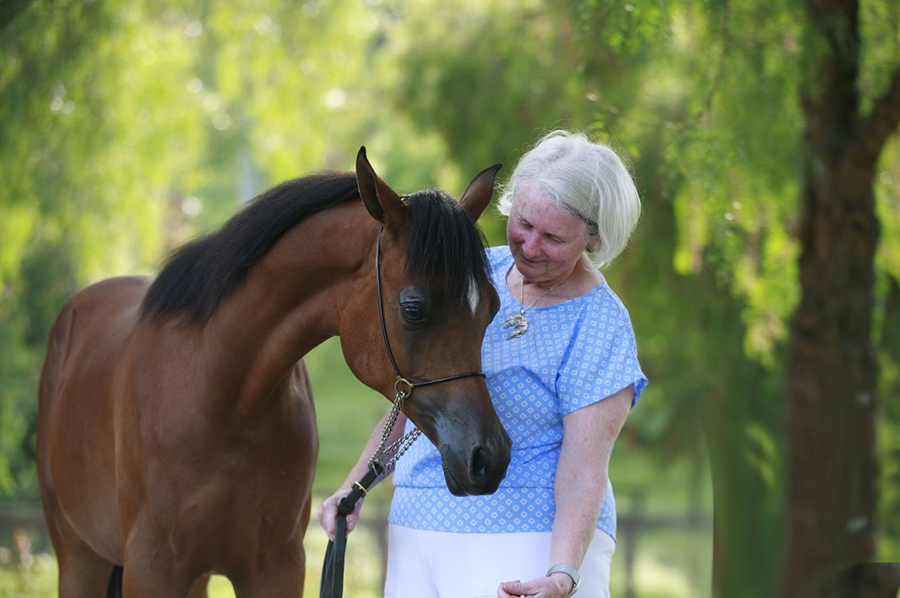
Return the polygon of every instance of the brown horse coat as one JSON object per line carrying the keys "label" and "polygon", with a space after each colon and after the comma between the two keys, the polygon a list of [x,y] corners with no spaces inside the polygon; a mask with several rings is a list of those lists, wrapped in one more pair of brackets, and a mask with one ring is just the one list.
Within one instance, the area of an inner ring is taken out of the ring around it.
{"label": "brown horse coat", "polygon": [[[203,595],[211,572],[229,576],[239,597],[302,595],[305,563],[302,541],[309,519],[311,486],[318,447],[312,394],[301,356],[330,336],[339,335],[349,366],[362,381],[390,397],[394,382],[377,321],[373,253],[379,223],[385,227],[383,253],[387,327],[404,373],[412,379],[480,369],[480,343],[496,307],[496,294],[483,276],[469,281],[478,304],[442,298],[434,282],[410,270],[405,246],[414,228],[408,206],[375,175],[361,151],[356,175],[332,175],[340,196],[350,194],[284,228],[227,284],[214,275],[206,283],[225,284],[212,299],[200,288],[196,309],[178,303],[153,307],[149,278],[130,277],[106,280],[81,291],[63,309],[52,328],[40,388],[38,464],[45,515],[60,564],[60,597],[101,596],[107,589],[114,566],[123,566],[122,585],[126,597]],[[502,478],[509,459],[509,441],[494,412],[483,379],[471,378],[421,391],[403,409],[445,455],[445,470],[456,494],[493,492]],[[432,317],[427,327],[410,325],[397,308],[400,290],[423,287]],[[476,177],[461,203],[476,219],[490,199],[495,168]],[[489,454],[485,476],[473,477],[473,453]],[[203,245],[211,260],[235,248],[225,245],[214,251]],[[331,179],[319,177],[312,188],[330,188]],[[193,286],[198,279],[188,274],[178,284]],[[192,265],[190,246],[180,256]],[[184,291],[176,285],[167,291],[174,296]]]}

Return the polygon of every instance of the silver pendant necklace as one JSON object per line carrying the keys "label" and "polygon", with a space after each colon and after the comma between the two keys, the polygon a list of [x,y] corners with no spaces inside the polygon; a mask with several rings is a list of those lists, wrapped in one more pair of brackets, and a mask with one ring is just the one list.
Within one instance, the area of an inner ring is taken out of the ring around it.
{"label": "silver pendant necklace", "polygon": [[526,310],[535,306],[537,302],[559,285],[553,285],[536,298],[531,304],[526,306],[524,300],[524,277],[521,277],[520,290],[520,300],[521,306],[518,313],[509,316],[503,325],[502,329],[512,328],[505,338],[509,340],[519,337],[525,334],[529,328],[529,323],[526,314]]}

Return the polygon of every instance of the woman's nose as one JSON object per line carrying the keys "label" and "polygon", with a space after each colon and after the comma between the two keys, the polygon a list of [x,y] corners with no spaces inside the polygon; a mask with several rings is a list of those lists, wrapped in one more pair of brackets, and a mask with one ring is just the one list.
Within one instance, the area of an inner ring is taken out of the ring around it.
{"label": "woman's nose", "polygon": [[526,257],[530,259],[538,256],[540,249],[540,243],[538,237],[532,233],[525,236],[522,245],[522,250]]}

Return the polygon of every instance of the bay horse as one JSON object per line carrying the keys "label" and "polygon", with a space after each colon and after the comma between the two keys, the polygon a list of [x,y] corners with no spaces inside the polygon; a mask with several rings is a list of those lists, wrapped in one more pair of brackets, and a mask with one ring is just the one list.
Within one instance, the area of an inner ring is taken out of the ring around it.
{"label": "bay horse", "polygon": [[[306,566],[302,540],[310,517],[311,489],[318,444],[310,385],[301,357],[327,338],[338,334],[347,364],[361,381],[389,398],[394,396],[393,357],[409,380],[435,379],[480,369],[480,348],[485,330],[500,304],[487,275],[483,240],[475,222],[490,201],[498,164],[481,172],[472,181],[458,204],[440,191],[421,191],[401,198],[373,170],[361,148],[354,173],[326,173],[286,182],[263,194],[213,234],[186,245],[172,256],[156,279],[125,277],[106,280],[84,289],[66,304],[51,329],[40,387],[37,460],[44,513],[59,564],[59,597],[68,598],[122,594],[128,598],[206,596],[206,582],[213,572],[229,577],[239,598],[301,596]],[[403,411],[441,451],[448,488],[456,495],[492,493],[498,487],[510,459],[510,441],[494,410],[483,377],[472,376],[420,388],[403,403]],[[384,300],[384,334],[378,315],[377,285]],[[377,236],[380,244],[381,273],[375,270]]]}

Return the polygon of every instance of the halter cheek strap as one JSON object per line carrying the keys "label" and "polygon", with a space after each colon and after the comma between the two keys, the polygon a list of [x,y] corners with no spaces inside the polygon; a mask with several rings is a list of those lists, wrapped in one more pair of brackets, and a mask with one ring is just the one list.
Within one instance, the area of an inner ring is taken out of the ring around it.
{"label": "halter cheek strap", "polygon": [[380,322],[385,346],[396,377],[394,386],[395,396],[393,404],[382,432],[382,440],[369,462],[369,469],[361,480],[354,482],[352,489],[339,503],[335,526],[335,540],[329,542],[326,551],[320,588],[320,598],[341,598],[343,587],[343,575],[345,559],[347,528],[346,517],[353,511],[358,500],[366,495],[369,489],[381,475],[389,471],[398,458],[408,449],[422,432],[417,428],[388,446],[387,442],[394,427],[405,399],[410,396],[415,388],[433,385],[469,377],[485,377],[484,371],[472,371],[424,381],[412,382],[401,374],[390,345],[385,319],[380,269],[381,239],[384,228],[382,225],[377,236],[375,261],[377,294]]}
{"label": "halter cheek strap", "polygon": [[380,270],[381,239],[384,228],[383,225],[379,230],[376,243],[376,254],[375,258],[377,295],[380,321],[383,339],[390,361],[397,378],[394,391],[398,390],[398,385],[406,386],[409,391],[405,393],[408,397],[414,388],[437,384],[468,377],[478,376],[485,377],[484,371],[472,371],[430,380],[415,382],[411,382],[401,374],[392,350],[386,326]]}

